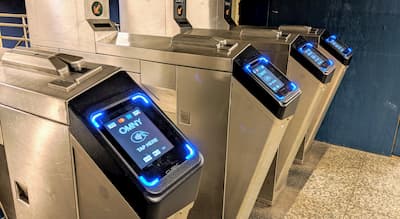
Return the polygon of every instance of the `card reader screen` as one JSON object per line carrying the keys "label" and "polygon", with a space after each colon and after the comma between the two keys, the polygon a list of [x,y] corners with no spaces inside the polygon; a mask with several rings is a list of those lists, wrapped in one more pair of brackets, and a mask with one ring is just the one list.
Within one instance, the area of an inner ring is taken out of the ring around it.
{"label": "card reader screen", "polygon": [[172,144],[161,132],[147,116],[138,108],[135,109],[117,117],[114,119],[105,123],[105,128],[115,139],[129,155],[138,166],[141,169],[145,168],[170,150],[174,147]]}
{"label": "card reader screen", "polygon": [[314,51],[313,48],[308,47],[304,50],[304,54],[314,61],[318,66],[322,66],[324,63],[325,62],[327,61],[325,57],[323,57],[319,54]]}
{"label": "card reader screen", "polygon": [[252,70],[253,73],[261,80],[272,90],[276,93],[277,92],[284,86],[284,83],[275,76],[266,66],[262,65],[256,65]]}

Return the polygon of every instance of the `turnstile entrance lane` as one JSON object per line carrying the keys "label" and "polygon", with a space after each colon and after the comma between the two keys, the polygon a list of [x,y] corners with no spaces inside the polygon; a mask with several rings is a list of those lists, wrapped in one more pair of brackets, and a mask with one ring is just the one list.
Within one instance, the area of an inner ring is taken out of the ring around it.
{"label": "turnstile entrance lane", "polygon": [[[237,214],[245,217],[250,214],[252,208],[242,206],[252,206],[256,199],[257,194],[263,182],[263,178],[254,177],[254,173],[266,175],[269,167],[276,153],[277,147],[297,105],[300,93],[298,86],[292,92],[289,88],[289,80],[278,79],[285,84],[282,88],[277,87],[272,89],[285,89],[291,91],[287,93],[281,91],[283,99],[271,99],[267,105],[260,104],[265,100],[260,101],[254,93],[250,92],[254,97],[250,102],[249,109],[256,108],[258,112],[255,117],[251,118],[245,126],[237,126],[233,124],[245,124],[241,119],[234,122],[230,114],[234,110],[232,106],[244,107],[239,104],[233,104],[231,97],[235,89],[242,89],[237,84],[233,87],[234,71],[243,72],[243,68],[234,68],[234,60],[250,47],[248,43],[216,37],[191,37],[181,35],[173,38],[144,36],[118,32],[110,26],[106,31],[98,26],[107,26],[110,22],[106,13],[94,19],[90,11],[79,7],[90,7],[94,0],[90,0],[87,4],[75,5],[79,10],[88,12],[90,16],[82,17],[90,24],[88,29],[81,25],[75,25],[68,17],[71,13],[75,14],[77,9],[73,7],[66,7],[66,11],[61,15],[63,21],[54,27],[57,32],[67,27],[76,29],[71,33],[77,33],[88,38],[88,45],[81,49],[82,44],[65,45],[52,41],[62,41],[71,36],[58,35],[47,41],[32,41],[32,45],[36,46],[51,47],[60,51],[82,55],[91,59],[109,63],[123,63],[131,72],[135,73],[147,95],[151,96],[163,109],[168,109],[168,114],[176,124],[204,155],[205,161],[198,197],[190,214],[190,218],[223,218],[225,209],[231,215]],[[233,174],[246,173],[250,178],[234,178],[233,183],[240,183],[240,191],[235,187],[237,194],[244,198],[238,198],[234,201],[238,208],[224,208],[227,184],[226,180],[227,170]],[[230,144],[228,133],[238,133],[238,138],[245,139],[248,146],[245,151],[240,144],[241,153],[228,153],[234,149]],[[252,158],[245,167],[235,168],[230,168],[226,166],[227,159],[235,160],[241,160],[244,154]],[[265,83],[262,92],[265,98],[276,95]],[[31,3],[29,8],[44,12],[39,14],[46,14],[45,7]],[[271,70],[273,75],[283,75],[277,70],[273,69],[270,61],[264,68]],[[240,66],[258,59],[259,53],[253,53],[254,57],[242,62]],[[95,48],[94,52],[84,50],[88,47]],[[102,1],[105,10],[107,1]],[[293,96],[286,100],[286,95]]]}
{"label": "turnstile entrance lane", "polygon": [[227,156],[226,167],[226,180],[224,204],[224,218],[248,218],[253,208],[259,192],[266,176],[267,172],[273,161],[274,155],[278,149],[279,144],[296,109],[300,93],[298,86],[293,82],[288,80],[283,73],[274,67],[271,62],[259,53],[253,48],[249,46],[234,62],[234,68],[233,77],[231,85],[230,109]]}
{"label": "turnstile entrance lane", "polygon": [[316,112],[316,113],[308,130],[303,144],[300,149],[296,157],[298,162],[303,162],[306,152],[310,149],[311,145],[315,138],[333,99],[339,87],[352,58],[353,54],[352,49],[340,40],[337,35],[329,33],[326,29],[314,28],[307,26],[284,25],[279,27],[279,30],[288,33],[296,33],[301,35],[311,42],[326,56],[333,60],[336,64],[336,69],[331,81],[327,87],[327,91],[321,101],[320,110]]}
{"label": "turnstile entrance lane", "polygon": [[[196,149],[132,80],[125,72],[119,72],[117,67],[87,62],[81,57],[32,49],[15,49],[4,53],[0,67],[0,113],[2,138],[9,172],[9,182],[12,192],[11,197],[0,196],[0,202],[4,203],[9,199],[14,201],[16,218],[68,218],[165,218],[190,205],[195,200],[202,162],[201,154]],[[69,107],[90,115],[84,118],[79,114],[69,113]],[[3,205],[10,219],[14,219],[11,213],[10,205]],[[114,121],[114,116],[122,119],[122,114],[125,121],[134,119],[122,125],[122,120]],[[113,127],[115,122],[117,132],[103,130]],[[100,87],[101,93],[95,93]],[[81,102],[83,97],[88,98]]]}
{"label": "turnstile entrance lane", "polygon": [[333,60],[328,58],[321,53],[313,44],[297,34],[288,34],[278,30],[244,27],[240,27],[231,31],[221,30],[189,29],[183,29],[182,35],[193,36],[207,36],[233,40],[250,43],[262,53],[266,56],[270,57],[271,61],[286,73],[287,77],[299,84],[302,89],[303,93],[293,119],[290,123],[283,138],[277,153],[273,165],[270,169],[262,191],[259,197],[268,203],[272,204],[280,192],[285,187],[289,170],[302,143],[306,132],[310,126],[312,118],[317,111],[323,94],[325,92],[327,85],[331,80],[335,70],[335,64]]}

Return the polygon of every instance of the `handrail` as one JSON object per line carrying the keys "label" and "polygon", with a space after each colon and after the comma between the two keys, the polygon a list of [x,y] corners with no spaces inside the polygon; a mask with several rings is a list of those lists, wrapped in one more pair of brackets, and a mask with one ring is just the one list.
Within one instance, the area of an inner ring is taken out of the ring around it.
{"label": "handrail", "polygon": [[9,17],[20,18],[27,17],[27,15],[25,14],[18,14],[4,13],[0,13],[0,17]]}
{"label": "handrail", "polygon": [[19,37],[9,36],[5,36],[0,33],[0,47],[2,47],[2,40],[8,40],[17,41],[16,46],[20,45],[23,42],[25,42],[25,47],[29,47],[29,41],[30,41],[28,37],[28,29],[27,18],[26,14],[16,14],[4,13],[0,13],[0,17],[19,18],[23,21],[20,23],[12,23],[0,22],[0,27],[9,27],[22,28],[23,32],[23,36]]}

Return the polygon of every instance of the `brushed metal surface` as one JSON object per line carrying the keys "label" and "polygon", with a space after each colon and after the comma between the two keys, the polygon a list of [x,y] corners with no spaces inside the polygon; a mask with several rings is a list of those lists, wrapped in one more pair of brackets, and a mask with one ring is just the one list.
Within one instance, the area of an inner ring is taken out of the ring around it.
{"label": "brushed metal surface", "polygon": [[231,92],[231,103],[229,124],[228,145],[226,167],[225,201],[224,208],[224,218],[248,218],[253,208],[268,172],[268,170],[272,163],[277,152],[280,142],[292,117],[282,120],[278,119],[270,112],[237,81],[233,78]]}
{"label": "brushed metal surface", "polygon": [[145,61],[141,61],[141,83],[145,85],[149,85],[162,88],[176,90],[176,67],[173,65],[164,64]]}
{"label": "brushed metal surface", "polygon": [[[193,208],[190,213],[189,218],[221,218],[222,216],[225,167],[228,116],[231,74],[223,72],[211,71],[185,67],[177,67],[177,76],[178,126],[200,150],[205,158],[198,196]],[[180,118],[184,112],[190,113],[191,125],[181,123]]]}
{"label": "brushed metal surface", "polygon": [[3,137],[2,130],[1,119],[0,121],[0,145],[4,145]]}
{"label": "brushed metal surface", "polygon": [[139,217],[104,174],[93,161],[72,135],[70,135],[70,139],[73,150],[75,164],[75,168],[77,191],[77,199],[80,219],[108,219],[112,218],[125,219],[139,219]]}
{"label": "brushed metal surface", "polygon": [[[31,1],[26,1],[27,16],[29,21],[29,33],[32,46],[33,45],[38,45],[59,48],[65,48],[73,50],[79,50],[89,52],[95,52],[95,40],[93,31],[88,22],[86,22],[86,15],[83,2],[74,0],[33,0]],[[57,13],[61,10],[62,8],[62,13]]]}
{"label": "brushed metal surface", "polygon": [[50,75],[35,71],[26,69],[19,69],[18,66],[14,67],[8,66],[0,66],[0,94],[0,103],[35,115],[62,123],[68,124],[68,117],[66,109],[66,101],[77,95],[105,78],[116,72],[118,68],[112,66],[102,65],[102,71],[95,74],[91,77],[79,84],[70,92],[66,92],[49,87],[47,84],[58,78],[56,76]]}
{"label": "brushed metal surface", "polygon": [[304,146],[300,149],[296,159],[303,161],[306,153],[310,148],[315,138],[329,108],[334,98],[343,78],[348,67],[344,65],[322,47],[318,47],[322,54],[331,59],[335,61],[336,68],[335,72],[329,84],[327,85],[325,93],[321,99],[320,104],[312,120],[309,128],[305,136]]}
{"label": "brushed metal surface", "polygon": [[8,167],[7,160],[5,152],[5,148],[3,144],[0,144],[0,206],[6,216],[6,219],[16,219],[13,196],[12,193]]}
{"label": "brushed metal surface", "polygon": [[[107,0],[99,0],[103,5],[103,14],[99,16],[94,15],[91,10],[92,3],[97,0],[88,0],[83,1],[71,0],[33,0],[26,2],[26,9],[29,22],[29,29],[30,41],[32,46],[41,46],[45,47],[58,48],[95,53],[96,48],[95,41],[117,31],[104,31],[104,28],[93,28],[92,22],[100,19],[109,20],[109,4]],[[61,9],[62,12],[58,13]]]}
{"label": "brushed metal surface", "polygon": [[[307,131],[311,123],[313,117],[319,109],[318,109],[321,98],[326,90],[326,85],[323,84],[310,73],[295,60],[290,56],[288,66],[288,77],[299,85],[303,93],[300,99],[294,116],[288,127],[279,147],[276,164],[276,167],[272,166],[270,170],[275,172],[274,181],[266,180],[263,187],[271,187],[269,188],[263,188],[259,197],[273,204],[281,190],[286,186],[287,178],[289,170],[293,163]],[[268,192],[272,192],[272,194],[268,194]]]}
{"label": "brushed metal surface", "polygon": [[20,219],[26,219],[61,218],[70,219],[77,218],[75,204],[75,199],[71,153],[68,137],[68,126],[54,122],[1,105],[0,106],[0,118],[2,122],[4,143],[6,143],[5,148],[10,175],[11,185],[18,184],[26,188],[29,200],[29,205],[18,198],[17,194],[16,187],[12,185],[16,215]]}
{"label": "brushed metal surface", "polygon": [[[271,62],[283,72],[287,72],[287,65],[289,57],[290,46],[297,38],[299,34],[290,34],[277,36],[277,33],[275,29],[255,28],[251,28],[246,27],[245,29],[238,28],[230,31],[224,30],[191,29],[183,34],[205,36],[216,36],[228,39],[232,39],[237,40],[243,42],[249,43],[256,48],[265,55],[270,58]],[[259,34],[265,32],[271,33],[270,34],[263,36]]]}
{"label": "brushed metal surface", "polygon": [[[173,1],[169,0],[154,0],[140,1],[120,0],[120,12],[121,30],[124,32],[128,32],[134,34],[140,34],[164,36],[173,36],[179,33],[180,29],[173,18]],[[219,29],[227,29],[228,26],[224,19],[223,13],[224,1],[222,0],[198,0],[194,1],[187,1],[187,11],[188,19],[194,28]],[[159,16],[154,16],[155,13]]]}
{"label": "brushed metal surface", "polygon": [[232,59],[249,46],[249,43],[238,43],[237,47],[229,54],[220,53],[215,49],[208,48],[203,50],[190,48],[185,49],[185,48],[174,49],[171,43],[171,38],[163,37],[136,35],[125,33],[118,33],[118,35],[113,37],[109,37],[96,42],[97,53],[108,55],[117,56],[167,64],[192,67],[214,70],[232,72]]}
{"label": "brushed metal surface", "polygon": [[63,53],[71,54],[84,57],[87,61],[97,63],[101,63],[107,65],[111,65],[121,67],[123,70],[135,73],[140,73],[140,61],[137,59],[128,58],[117,56],[106,55],[76,51],[72,50],[60,49],[56,51]]}

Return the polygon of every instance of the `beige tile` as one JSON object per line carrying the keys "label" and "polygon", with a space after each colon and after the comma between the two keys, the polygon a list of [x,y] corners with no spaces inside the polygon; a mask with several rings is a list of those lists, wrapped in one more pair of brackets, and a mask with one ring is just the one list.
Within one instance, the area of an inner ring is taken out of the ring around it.
{"label": "beige tile", "polygon": [[367,186],[359,185],[359,187],[355,190],[353,198],[350,205],[356,206],[363,209],[367,209],[373,212],[399,218],[400,216],[400,196],[396,196],[376,190]]}
{"label": "beige tile", "polygon": [[331,146],[322,158],[318,165],[317,169],[328,169],[331,171],[339,171],[339,173],[342,169],[351,168],[361,168],[364,163],[364,161],[366,157],[366,153],[359,151],[347,148],[336,146]]}
{"label": "beige tile", "polygon": [[369,169],[368,170],[376,172],[385,174],[396,173],[400,173],[400,158],[396,157],[388,157],[379,155],[371,154],[367,154],[365,161],[365,167]]}
{"label": "beige tile", "polygon": [[363,187],[373,189],[384,193],[389,194],[396,196],[400,196],[400,159],[387,157],[376,155],[371,154],[367,156],[364,166],[361,171],[359,183],[358,187]]}
{"label": "beige tile", "polygon": [[346,213],[344,218],[347,219],[390,219],[394,217],[390,217],[387,215],[382,214],[377,212],[371,211],[367,209],[355,206],[349,206],[347,209]]}
{"label": "beige tile", "polygon": [[343,203],[334,201],[329,203],[324,202],[320,202],[317,200],[309,199],[305,197],[301,197],[299,196],[295,203],[289,211],[284,218],[289,219],[299,219],[322,218],[337,219],[344,218],[347,206]]}

